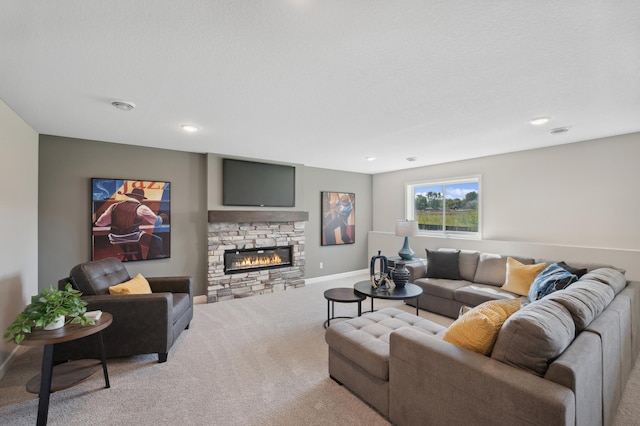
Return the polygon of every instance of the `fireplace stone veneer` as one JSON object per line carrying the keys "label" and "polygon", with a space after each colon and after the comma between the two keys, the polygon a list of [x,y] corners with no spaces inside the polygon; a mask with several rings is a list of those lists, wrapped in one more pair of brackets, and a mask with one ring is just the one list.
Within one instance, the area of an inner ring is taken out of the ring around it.
{"label": "fireplace stone veneer", "polygon": [[[226,211],[209,211],[208,240],[208,287],[207,302],[212,303],[242,297],[275,292],[305,286],[304,265],[305,261],[304,250],[305,238],[304,229],[308,214],[300,216],[300,212],[293,212],[279,216],[266,211],[261,222],[260,212]],[[225,274],[224,257],[225,251],[279,246],[291,246],[291,265],[277,268],[229,274]]]}

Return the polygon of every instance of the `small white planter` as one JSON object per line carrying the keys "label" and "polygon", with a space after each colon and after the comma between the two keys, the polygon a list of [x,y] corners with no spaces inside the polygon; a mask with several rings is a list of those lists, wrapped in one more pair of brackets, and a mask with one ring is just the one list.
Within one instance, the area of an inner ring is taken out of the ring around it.
{"label": "small white planter", "polygon": [[44,330],[53,330],[58,329],[64,326],[65,322],[65,316],[61,315],[56,318],[56,320],[48,324],[44,327]]}

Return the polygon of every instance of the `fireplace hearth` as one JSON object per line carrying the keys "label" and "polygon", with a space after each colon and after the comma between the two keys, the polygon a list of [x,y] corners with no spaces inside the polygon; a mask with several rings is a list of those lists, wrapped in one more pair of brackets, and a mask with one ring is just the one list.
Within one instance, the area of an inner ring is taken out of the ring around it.
{"label": "fireplace hearth", "polygon": [[291,266],[291,246],[285,246],[283,247],[273,247],[255,248],[236,250],[226,250],[224,254],[224,272],[227,274],[235,274],[250,271],[254,271]]}

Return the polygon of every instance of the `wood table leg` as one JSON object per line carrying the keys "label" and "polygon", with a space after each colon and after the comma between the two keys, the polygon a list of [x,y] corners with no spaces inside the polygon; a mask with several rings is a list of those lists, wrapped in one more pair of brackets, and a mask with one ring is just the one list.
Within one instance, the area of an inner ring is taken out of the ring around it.
{"label": "wood table leg", "polygon": [[44,426],[47,424],[49,403],[50,399],[50,392],[52,380],[53,368],[53,358],[54,344],[46,344],[44,347],[41,374],[41,381],[39,395],[39,400],[37,422],[37,426]]}
{"label": "wood table leg", "polygon": [[110,388],[110,384],[108,374],[106,361],[106,357],[105,353],[103,340],[102,331],[100,331],[97,335],[98,343],[101,359],[103,371],[103,373],[105,381],[105,388]]}

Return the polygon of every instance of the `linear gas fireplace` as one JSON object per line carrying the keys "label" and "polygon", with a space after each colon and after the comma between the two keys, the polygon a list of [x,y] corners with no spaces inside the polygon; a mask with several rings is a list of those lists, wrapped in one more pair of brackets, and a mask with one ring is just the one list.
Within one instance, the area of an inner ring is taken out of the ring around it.
{"label": "linear gas fireplace", "polygon": [[259,270],[287,267],[292,265],[292,246],[281,246],[279,247],[265,247],[245,249],[226,250],[224,253],[224,274],[234,274]]}

